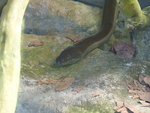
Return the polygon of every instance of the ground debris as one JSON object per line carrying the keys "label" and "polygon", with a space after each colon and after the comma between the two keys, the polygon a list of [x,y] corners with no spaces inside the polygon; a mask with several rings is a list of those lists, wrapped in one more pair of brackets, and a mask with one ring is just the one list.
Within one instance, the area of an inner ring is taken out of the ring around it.
{"label": "ground debris", "polygon": [[74,81],[76,79],[73,77],[68,77],[64,78],[56,79],[51,78],[47,79],[49,78],[45,78],[43,79],[38,81],[37,84],[37,85],[48,84],[55,84],[55,90],[57,91],[61,91],[66,89],[70,87]]}
{"label": "ground debris", "polygon": [[73,77],[68,77],[66,78],[65,78],[58,82],[56,84],[55,90],[58,91],[64,90],[70,87],[74,81],[76,79]]}
{"label": "ground debris", "polygon": [[116,105],[114,108],[115,113],[116,112],[123,113],[143,113],[141,112],[130,105],[126,103],[119,101],[118,102],[117,100]]}
{"label": "ground debris", "polygon": [[146,107],[150,107],[150,103],[148,103],[144,101],[139,101],[142,105]]}
{"label": "ground debris", "polygon": [[85,88],[81,87],[79,88],[72,89],[72,91],[74,91],[78,93]]}
{"label": "ground debris", "polygon": [[138,80],[134,80],[134,82],[128,81],[127,82],[128,87],[129,89],[128,88],[129,93],[134,93],[133,99],[135,99],[139,98],[141,100],[140,103],[145,106],[150,107],[150,76],[149,76],[145,74],[141,74],[141,76],[140,74]]}
{"label": "ground debris", "polygon": [[100,93],[99,92],[95,92],[91,95],[94,97],[96,97],[100,95]]}
{"label": "ground debris", "polygon": [[42,41],[31,41],[28,45],[28,47],[30,47],[34,46],[35,47],[41,46],[45,43]]}
{"label": "ground debris", "polygon": [[111,48],[110,51],[111,51],[116,54],[125,58],[133,58],[135,53],[136,49],[132,44],[124,42],[119,42],[115,43]]}
{"label": "ground debris", "polygon": [[82,39],[78,37],[76,38],[64,37],[70,40],[75,43],[76,42],[80,41]]}

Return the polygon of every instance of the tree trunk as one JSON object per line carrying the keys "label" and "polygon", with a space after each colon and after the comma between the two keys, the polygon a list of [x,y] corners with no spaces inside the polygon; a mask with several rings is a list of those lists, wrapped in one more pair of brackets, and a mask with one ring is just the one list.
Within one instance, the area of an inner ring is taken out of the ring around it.
{"label": "tree trunk", "polygon": [[3,7],[6,5],[7,1],[8,0],[0,0],[0,15],[1,15]]}
{"label": "tree trunk", "polygon": [[19,82],[20,72],[20,50],[21,34],[21,30],[23,17],[26,7],[28,3],[28,0],[8,0],[7,4],[4,9],[4,11],[1,18],[0,25],[0,113],[14,113],[15,111],[17,99]]}

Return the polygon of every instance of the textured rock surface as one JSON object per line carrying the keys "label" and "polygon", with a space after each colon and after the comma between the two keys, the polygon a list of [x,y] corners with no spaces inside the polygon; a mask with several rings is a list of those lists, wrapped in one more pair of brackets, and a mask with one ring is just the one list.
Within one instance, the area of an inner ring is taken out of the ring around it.
{"label": "textured rock surface", "polygon": [[136,46],[137,51],[136,58],[137,58],[148,61],[150,62],[150,28],[147,28],[147,29],[140,31],[135,31],[133,34],[133,42]]}
{"label": "textured rock surface", "polygon": [[[150,108],[144,108],[139,105],[136,100],[134,101],[130,98],[132,97],[127,91],[126,80],[132,80],[133,78],[137,78],[139,74],[143,73],[150,74],[150,63],[145,61],[139,60],[134,58],[128,59],[117,56],[110,52],[103,51],[99,49],[96,49],[81,61],[73,65],[61,68],[55,68],[51,67],[52,64],[57,55],[67,46],[71,45],[72,43],[71,41],[64,38],[60,38],[60,35],[54,36],[44,36],[28,35],[24,35],[22,46],[22,75],[24,75],[21,81],[19,96],[19,101],[16,113],[26,113],[24,112],[33,113],[39,112],[50,113],[60,113],[64,112],[69,113],[73,110],[77,110],[82,111],[81,108],[87,109],[87,106],[92,106],[91,111],[87,110],[87,113],[89,112],[102,111],[106,113],[113,113],[114,102],[120,100],[118,101],[123,101],[131,104],[138,109],[146,113],[150,110]],[[51,78],[68,77],[71,76],[75,76],[75,81],[69,89],[59,92],[55,90],[54,85],[36,85],[37,80],[31,78],[41,79],[44,78]],[[43,41],[43,46],[33,47],[28,47],[29,42],[34,40]],[[72,91],[73,89],[82,87],[84,88],[79,93]],[[99,91],[100,95],[97,97],[93,97],[92,94]]]}
{"label": "textured rock surface", "polygon": [[[111,38],[109,42],[102,47],[100,47],[104,50],[109,50],[113,43],[117,42],[119,40],[123,40],[128,42],[131,36],[134,38],[133,41],[137,49],[137,58],[123,58],[116,55],[110,52],[96,49],[85,57],[85,58],[76,64],[61,68],[53,68],[52,65],[55,59],[63,49],[70,45],[73,45],[73,42],[63,37],[85,37],[85,34],[79,32],[97,25],[100,20],[98,16],[94,17],[101,12],[99,8],[92,8],[91,6],[87,6],[77,2],[62,0],[61,1],[57,0],[42,1],[40,0],[32,0],[29,5],[25,16],[27,21],[26,22],[26,33],[45,34],[54,34],[51,36],[45,36],[29,35],[25,34],[22,43],[22,70],[21,72],[22,76],[17,109],[15,113],[61,113],[63,112],[68,113],[72,113],[72,111],[77,111],[77,113],[83,112],[88,113],[102,112],[103,113],[113,113],[114,101],[123,101],[132,105],[136,108],[146,113],[150,112],[150,108],[140,107],[136,100],[133,101],[131,97],[132,97],[127,91],[126,80],[136,79],[141,73],[145,73],[150,75],[149,48],[149,28],[143,31],[138,31],[131,35],[129,31],[125,29],[125,24],[121,23],[125,21],[120,20],[120,24],[117,25],[116,30],[117,30]],[[55,91],[54,85],[37,85],[37,80],[44,78],[50,78],[71,77],[75,77],[75,80],[71,87],[63,91]],[[43,46],[33,47],[27,47],[31,41],[36,41],[43,42]],[[83,88],[79,93],[71,90],[76,88]],[[91,96],[96,92],[101,94],[96,97]],[[90,12],[90,17],[85,19]],[[98,27],[92,27],[93,28],[92,32]],[[86,15],[82,15],[84,11]],[[34,15],[30,14],[31,11]],[[84,26],[83,30],[81,26]],[[94,15],[91,13],[95,12]],[[80,19],[83,18],[84,20]]]}
{"label": "textured rock surface", "polygon": [[79,32],[83,31],[93,27],[93,30],[97,29],[97,25],[100,23],[102,14],[100,8],[89,6],[79,2],[70,1],[66,0],[32,0],[30,1],[25,14],[25,20],[26,20],[25,24],[26,26],[25,33],[43,35],[50,35],[55,33],[53,32],[66,32],[70,31],[75,32]]}

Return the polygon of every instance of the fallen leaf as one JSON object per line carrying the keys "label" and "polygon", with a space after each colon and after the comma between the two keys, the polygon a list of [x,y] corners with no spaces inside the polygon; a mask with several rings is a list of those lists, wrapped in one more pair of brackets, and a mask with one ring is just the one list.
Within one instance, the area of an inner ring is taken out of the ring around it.
{"label": "fallen leaf", "polygon": [[144,82],[150,86],[150,76],[146,76],[144,79]]}
{"label": "fallen leaf", "polygon": [[129,89],[129,91],[128,89],[129,93],[137,93],[138,91],[139,90],[135,90]]}
{"label": "fallen leaf", "polygon": [[134,99],[135,99],[139,98],[139,94],[138,96],[137,94],[132,97]]}
{"label": "fallen leaf", "polygon": [[35,46],[35,47],[40,46],[41,46],[45,43],[42,41],[31,41],[28,45],[28,47]]}
{"label": "fallen leaf", "polygon": [[148,92],[150,92],[150,87],[145,87],[145,90]]}
{"label": "fallen leaf", "polygon": [[146,107],[150,107],[150,103],[148,103],[144,101],[140,101],[141,104]]}
{"label": "fallen leaf", "polygon": [[99,92],[95,92],[91,95],[94,97],[96,97],[100,95],[100,93]]}
{"label": "fallen leaf", "polygon": [[147,76],[144,74],[140,74],[138,78],[138,79],[140,83],[145,85],[144,78]]}
{"label": "fallen leaf", "polygon": [[45,78],[43,79],[38,81],[37,84],[38,85],[45,84],[49,84],[49,79]]}
{"label": "fallen leaf", "polygon": [[56,79],[50,78],[51,79],[45,78],[43,79],[38,81],[37,84],[37,85],[46,84],[56,84],[59,80],[60,82],[60,79]]}
{"label": "fallen leaf", "polygon": [[114,52],[116,54],[125,58],[133,58],[134,55],[136,50],[135,46],[132,46],[134,45],[129,43],[123,42],[118,42],[116,43],[112,46],[110,51]]}
{"label": "fallen leaf", "polygon": [[116,105],[113,109],[114,111],[118,111],[116,110],[121,109],[117,106]]}
{"label": "fallen leaf", "polygon": [[80,88],[72,89],[72,91],[74,91],[78,93],[85,88],[82,87]]}
{"label": "fallen leaf", "polygon": [[73,38],[67,37],[65,38],[69,39],[74,42],[77,42],[81,40],[81,38]]}
{"label": "fallen leaf", "polygon": [[132,112],[135,113],[143,113],[141,112],[135,108],[130,105],[126,103],[124,103],[124,106]]}
{"label": "fallen leaf", "polygon": [[123,107],[119,109],[115,112],[122,112],[120,113],[124,112],[128,113],[127,110],[127,108],[125,107]]}
{"label": "fallen leaf", "polygon": [[145,86],[141,84],[139,84],[141,83],[136,80],[134,80],[134,84],[136,88],[134,89],[137,89],[141,91],[145,91]]}
{"label": "fallen leaf", "polygon": [[128,84],[129,89],[128,89],[130,93],[134,93],[135,95],[134,94],[133,99],[138,98],[139,98],[143,101],[141,102],[143,104],[142,102],[145,101],[143,102],[149,102],[150,104],[150,84],[149,86],[150,82],[150,76],[149,76],[145,74],[140,74],[138,80],[140,81],[134,80],[134,84],[132,84],[132,86],[130,81],[127,81],[127,86]]}
{"label": "fallen leaf", "polygon": [[131,81],[127,80],[126,81],[127,85],[131,91],[132,90],[134,89],[132,85],[131,86]]}
{"label": "fallen leaf", "polygon": [[124,104],[122,101],[117,101],[116,103],[117,107],[121,108],[122,106],[123,108]]}
{"label": "fallen leaf", "polygon": [[143,92],[139,91],[138,94],[141,100],[145,101],[150,102],[150,92]]}
{"label": "fallen leaf", "polygon": [[143,113],[141,112],[130,105],[126,103],[119,101],[117,103],[116,101],[116,106],[114,108],[115,112],[128,113]]}
{"label": "fallen leaf", "polygon": [[56,84],[55,90],[58,91],[64,90],[70,87],[70,84],[71,86],[75,79],[74,77],[67,77],[69,78],[65,78],[58,82]]}

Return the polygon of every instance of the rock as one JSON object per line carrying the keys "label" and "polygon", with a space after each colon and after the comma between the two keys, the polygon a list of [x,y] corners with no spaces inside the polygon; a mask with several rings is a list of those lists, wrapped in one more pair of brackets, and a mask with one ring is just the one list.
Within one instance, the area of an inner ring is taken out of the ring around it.
{"label": "rock", "polygon": [[[67,47],[74,44],[73,42],[65,38],[67,36],[74,37],[80,34],[78,32],[83,31],[96,25],[99,21],[100,12],[101,12],[99,8],[84,5],[84,4],[77,2],[65,0],[43,0],[45,1],[37,0],[31,0],[28,6],[25,17],[26,19],[26,33],[33,33],[42,35],[47,34],[46,36],[42,36],[34,35],[24,34],[22,41],[22,68],[21,72],[22,76],[18,102],[16,113],[26,113],[24,112],[33,113],[41,112],[44,113],[71,113],[76,110],[78,113],[89,112],[93,112],[114,113],[113,109],[115,101],[123,101],[132,104],[137,108],[146,113],[150,110],[149,108],[143,108],[135,101],[130,98],[131,97],[127,90],[126,80],[131,80],[138,77],[139,75],[144,73],[150,76],[150,68],[149,55],[148,36],[149,38],[149,27],[146,31],[134,32],[133,37],[133,42],[137,49],[137,58],[123,58],[112,53],[107,51],[103,51],[99,49],[95,49],[84,58],[80,61],[72,65],[60,68],[54,68],[53,65],[55,59],[60,53],[63,50]],[[72,85],[67,89],[63,91],[55,91],[54,85],[44,85],[46,84],[37,85],[37,81],[43,79],[53,78],[58,79],[62,77],[74,77],[75,79]],[[115,32],[110,41],[107,47],[104,46],[105,50],[109,50],[113,43],[117,42],[121,38],[125,40],[130,38],[130,32],[126,30],[124,25],[121,24],[120,31]],[[36,46],[28,47],[29,43],[33,41],[43,42],[43,46]],[[79,92],[74,92],[73,89],[82,88],[84,89]],[[101,94],[97,96],[92,96],[96,92]],[[79,35],[83,38],[83,33]],[[90,31],[95,31],[96,27],[95,29]],[[86,18],[88,14],[88,18],[84,19]]]}
{"label": "rock", "polygon": [[138,30],[133,32],[133,43],[136,47],[136,58],[137,58],[148,61],[150,62],[150,27],[148,28],[147,28],[144,30],[139,30],[141,31]]}
{"label": "rock", "polygon": [[97,30],[98,23],[100,23],[101,19],[102,11],[101,9],[96,7],[88,6],[82,3],[73,1],[63,0],[30,0],[30,1],[26,10],[25,15],[25,24],[26,28],[25,29],[25,33],[29,34],[46,35],[50,35],[55,34],[55,32],[61,33],[62,32],[66,32],[70,31],[75,32],[79,32],[84,31],[90,28],[95,28],[91,31],[93,31]]}
{"label": "rock", "polygon": [[89,0],[75,0],[73,1],[78,1],[86,4],[89,5],[100,7],[103,7],[104,3],[104,0],[91,0],[93,1]]}
{"label": "rock", "polygon": [[[132,104],[139,108],[138,102],[131,100],[131,99],[127,91],[126,79],[127,80],[139,77],[138,76],[142,73],[150,74],[150,63],[148,62],[132,58],[123,58],[116,55],[110,52],[99,50],[101,49],[96,49],[91,53],[87,55],[84,59],[80,61],[75,64],[61,68],[53,68],[52,66],[53,62],[62,50],[73,43],[65,38],[60,38],[60,36],[45,36],[29,35],[25,34],[23,39],[22,48],[22,69],[21,73],[23,74],[22,83],[19,95],[19,102],[16,113],[22,113],[21,110],[28,111],[28,113],[35,113],[38,111],[40,112],[61,113],[63,112],[70,113],[70,111],[80,111],[83,107],[85,111],[106,112],[113,113],[113,106],[116,100],[123,100],[124,102]],[[75,77],[75,80],[71,87],[63,91],[56,92],[53,85],[37,85],[37,79],[48,78],[59,78],[62,77]],[[37,40],[45,42],[43,46],[33,47],[28,47],[28,43],[33,40]],[[71,91],[76,88],[81,88],[79,87],[84,87],[83,91],[77,92],[73,92],[75,91]],[[92,95],[94,92],[99,92],[100,94],[99,96],[95,97]],[[149,108],[141,108],[140,106],[140,110],[148,112]],[[77,105],[78,107],[74,106]]]}

